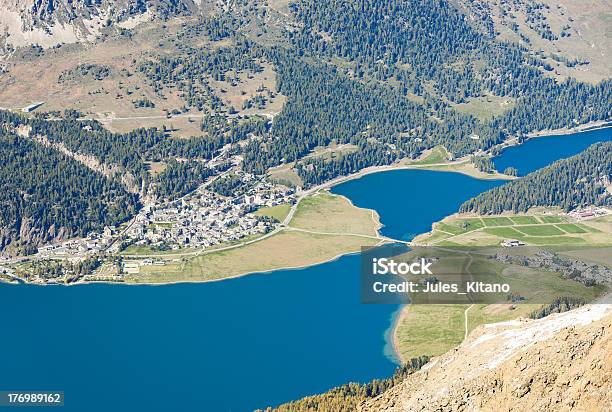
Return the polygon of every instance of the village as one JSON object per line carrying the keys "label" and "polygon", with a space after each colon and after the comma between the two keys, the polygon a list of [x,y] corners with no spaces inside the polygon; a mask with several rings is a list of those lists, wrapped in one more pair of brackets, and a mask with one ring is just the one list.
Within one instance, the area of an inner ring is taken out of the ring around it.
{"label": "village", "polygon": [[[294,189],[274,184],[250,174],[234,169],[231,174],[239,179],[239,190],[234,190],[231,196],[224,196],[212,190],[209,182],[183,197],[171,202],[146,204],[130,222],[118,227],[105,227],[101,233],[93,232],[82,238],[75,238],[38,247],[37,253],[28,258],[35,260],[65,260],[71,262],[78,262],[93,256],[110,255],[117,255],[130,246],[140,246],[139,250],[149,250],[152,257],[159,251],[190,249],[205,249],[254,237],[270,232],[282,223],[264,215],[257,215],[253,213],[262,208],[294,203],[296,196]],[[8,264],[15,263],[8,258],[3,258],[0,262]],[[5,274],[9,274],[7,266]]]}
{"label": "village", "polygon": [[[252,175],[236,171],[242,179],[245,187],[251,187],[244,193],[239,193],[232,197],[222,196],[205,187],[201,187],[194,192],[179,200],[160,205],[145,207],[137,217],[132,225],[126,233],[126,242],[138,245],[147,245],[176,250],[180,248],[207,248],[215,245],[233,242],[250,236],[267,233],[280,223],[264,216],[257,216],[251,213],[262,207],[271,207],[294,201],[294,190],[283,186],[278,186],[261,180],[254,182],[256,178]],[[115,246],[111,251],[118,251]]]}

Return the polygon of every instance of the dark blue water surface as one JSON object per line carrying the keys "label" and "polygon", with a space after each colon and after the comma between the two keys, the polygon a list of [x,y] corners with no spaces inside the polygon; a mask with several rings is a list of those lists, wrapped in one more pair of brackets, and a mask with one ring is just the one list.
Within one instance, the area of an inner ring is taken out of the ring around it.
{"label": "dark blue water surface", "polygon": [[0,388],[11,390],[65,390],[66,411],[243,411],[278,403],[321,391],[352,380],[363,381],[391,375],[396,365],[385,353],[385,331],[390,327],[394,306],[359,304],[359,257],[352,254],[336,261],[302,270],[287,270],[212,283],[157,286],[87,285],[70,287],[56,286],[43,287],[0,285],[0,305],[4,314],[0,345],[3,360],[0,369]]}
{"label": "dark blue water surface", "polygon": [[432,223],[456,212],[460,204],[474,196],[486,190],[502,183],[501,181],[481,180],[457,173],[420,170],[395,170],[387,172],[371,174],[358,179],[349,181],[333,188],[331,192],[349,197],[356,206],[374,209],[380,214],[381,222],[384,226],[381,230],[381,234],[395,239],[410,240],[417,234],[430,231]]}
{"label": "dark blue water surface", "polygon": [[494,159],[496,169],[503,172],[507,167],[511,166],[517,168],[520,175],[525,175],[533,171],[543,167],[559,159],[572,156],[582,151],[594,143],[612,140],[612,127],[571,134],[550,136],[529,139],[521,145],[508,148],[498,158]]}
{"label": "dark blue water surface", "polygon": [[[366,381],[391,375],[396,365],[386,339],[397,305],[362,305],[359,300],[359,257],[352,254],[336,261],[300,270],[286,270],[212,283],[157,286],[87,285],[68,287],[44,287],[0,284],[0,307],[3,317],[0,333],[0,390],[64,390],[66,399],[65,411],[91,412],[148,411],[245,411],[285,402],[350,381]],[[369,175],[334,188],[333,192],[348,196],[356,205],[377,210],[384,224],[383,233],[393,238],[410,239],[413,235],[430,230],[432,222],[456,211],[461,202],[501,182],[477,180],[461,174],[414,170],[402,170]],[[517,166],[522,173],[582,149],[587,138],[609,139],[609,132],[597,131],[568,136],[537,139],[503,153],[497,164]]]}

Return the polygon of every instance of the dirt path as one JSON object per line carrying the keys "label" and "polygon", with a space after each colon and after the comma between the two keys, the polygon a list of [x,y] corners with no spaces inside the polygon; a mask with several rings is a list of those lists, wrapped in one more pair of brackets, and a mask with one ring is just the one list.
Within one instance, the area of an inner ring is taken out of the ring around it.
{"label": "dirt path", "polygon": [[288,227],[285,229],[292,231],[296,231],[318,235],[341,236],[350,236],[366,238],[378,240],[387,241],[395,243],[400,243],[409,244],[409,242],[399,240],[379,235],[377,236],[363,234],[353,233],[324,232],[310,230],[292,227]]}
{"label": "dirt path", "polygon": [[465,327],[464,342],[467,338],[469,333],[468,314],[469,310],[475,305],[473,304],[472,304],[465,310],[464,314],[465,322]]}

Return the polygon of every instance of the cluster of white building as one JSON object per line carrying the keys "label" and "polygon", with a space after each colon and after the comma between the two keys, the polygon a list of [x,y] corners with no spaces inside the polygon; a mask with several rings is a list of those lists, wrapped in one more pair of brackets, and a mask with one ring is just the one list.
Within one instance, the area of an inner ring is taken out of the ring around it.
{"label": "cluster of white building", "polygon": [[38,247],[38,252],[37,257],[45,259],[50,258],[80,258],[98,253],[106,248],[113,240],[114,231],[107,226],[102,234],[95,233],[91,233],[85,238],[75,238],[60,243],[50,244]]}
{"label": "cluster of white building", "polygon": [[501,246],[506,247],[514,247],[523,246],[526,244],[525,243],[519,240],[515,239],[505,239],[501,242]]}
{"label": "cluster of white building", "polygon": [[[228,197],[220,195],[208,189],[206,185],[178,200],[172,202],[145,206],[127,228],[105,228],[103,233],[90,233],[86,238],[75,238],[58,243],[44,245],[39,247],[35,258],[44,259],[65,259],[76,261],[106,251],[115,253],[125,241],[131,244],[144,244],[152,246],[163,246],[171,249],[188,248],[202,248],[237,241],[246,237],[269,232],[279,223],[252,213],[262,207],[271,207],[295,201],[295,193],[293,189],[269,183],[241,171],[232,171],[235,175],[239,176],[243,183],[234,195]],[[7,257],[0,261],[8,264],[13,261]]]}
{"label": "cluster of white building", "polygon": [[588,208],[579,210],[575,210],[568,213],[569,216],[574,218],[578,220],[586,220],[596,218],[602,216],[608,215],[608,214],[612,213],[609,209],[602,207],[592,207]]}
{"label": "cluster of white building", "polygon": [[[273,229],[276,223],[250,213],[263,206],[273,206],[293,201],[293,190],[263,182],[257,182],[245,193],[230,197],[225,197],[205,188],[201,188],[179,200],[162,205],[146,208],[140,213],[126,235],[133,244],[166,245],[173,249],[184,247],[206,247],[236,241],[248,236],[265,233]],[[245,179],[251,179],[246,174]]]}

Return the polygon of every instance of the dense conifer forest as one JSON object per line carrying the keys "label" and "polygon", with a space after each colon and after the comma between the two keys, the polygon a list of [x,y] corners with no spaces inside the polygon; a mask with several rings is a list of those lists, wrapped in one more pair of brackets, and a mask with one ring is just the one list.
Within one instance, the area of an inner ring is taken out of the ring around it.
{"label": "dense conifer forest", "polygon": [[196,189],[201,184],[205,182],[207,178],[213,175],[215,171],[211,170],[201,163],[196,161],[179,162],[173,159],[168,162],[167,168],[155,178],[155,193],[159,199],[168,199],[173,200]]}
{"label": "dense conifer forest", "polygon": [[[324,146],[332,143],[352,143],[360,146],[360,151],[345,159],[330,163],[309,163],[302,170],[315,168],[315,175],[332,177],[376,164],[387,164],[400,157],[415,157],[423,150],[442,144],[457,155],[467,154],[480,148],[486,148],[503,140],[505,134],[479,122],[475,117],[461,114],[446,107],[433,105],[429,108],[404,98],[388,85],[355,81],[332,66],[321,64],[309,64],[292,54],[277,53],[272,56],[278,70],[278,89],[289,98],[282,111],[274,120],[271,131],[264,141],[253,141],[244,149],[244,166],[246,170],[261,174],[268,168],[284,162],[292,162],[301,158],[317,146]],[[303,175],[309,183],[320,183],[320,179]],[[479,140],[467,139],[470,134],[482,136]]]}
{"label": "dense conifer forest", "polygon": [[94,172],[76,161],[52,149],[0,129],[0,180],[2,187],[0,194],[0,250],[21,237],[23,241],[35,243],[47,241],[58,236],[67,237],[82,236],[93,230],[101,230],[106,225],[112,225],[126,220],[138,209],[139,203],[136,196],[127,192],[117,181],[106,179],[102,174]]}
{"label": "dense conifer forest", "polygon": [[149,149],[164,140],[164,134],[155,129],[138,129],[125,134],[117,134],[109,132],[100,123],[92,121],[65,120],[53,121],[34,119],[23,123],[31,126],[31,136],[43,136],[53,143],[58,143],[68,148],[71,152],[93,156],[104,165],[117,166],[124,170],[130,172],[136,179],[139,186],[146,178],[146,168],[144,162],[144,158]]}
{"label": "dense conifer forest", "polygon": [[[338,0],[327,2],[304,0],[291,4],[292,13],[300,24],[298,29],[288,31],[287,36],[292,46],[289,52],[274,50],[266,55],[276,66],[278,89],[289,98],[283,110],[275,119],[270,135],[264,142],[252,142],[245,151],[245,169],[261,174],[269,167],[284,162],[294,162],[317,146],[349,142],[360,146],[359,152],[327,162],[309,161],[298,167],[298,173],[308,185],[370,165],[387,164],[400,157],[413,157],[422,150],[441,144],[456,156],[488,148],[508,137],[536,130],[561,128],[611,118],[612,84],[609,80],[593,85],[571,81],[559,82],[544,74],[551,68],[526,50],[511,44],[499,43],[474,28],[446,1],[359,1]],[[516,105],[501,116],[485,121],[457,113],[448,102],[464,102],[467,98],[487,95],[504,96],[518,99]],[[414,95],[423,96],[423,101],[417,104],[409,98]],[[478,136],[477,140],[469,140],[470,135]]]}

